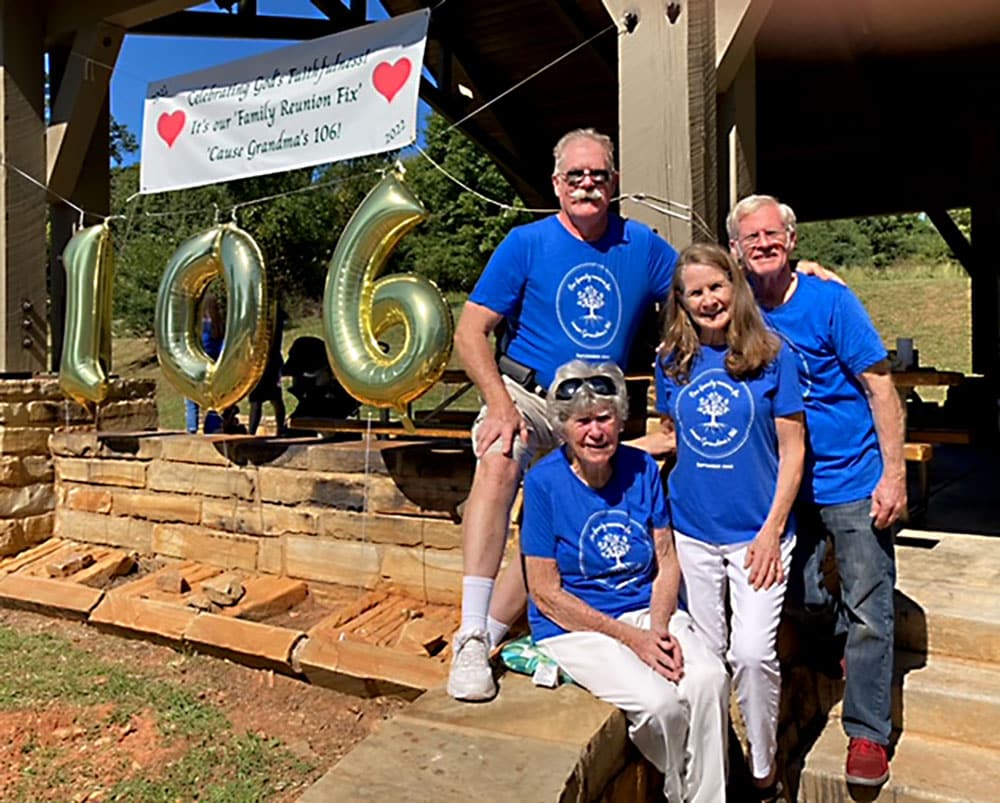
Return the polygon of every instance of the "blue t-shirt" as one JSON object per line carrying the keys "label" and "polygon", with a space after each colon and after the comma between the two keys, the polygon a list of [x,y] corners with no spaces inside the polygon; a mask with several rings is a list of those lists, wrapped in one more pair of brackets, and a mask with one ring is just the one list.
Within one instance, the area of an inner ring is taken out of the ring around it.
{"label": "blue t-shirt", "polygon": [[535,370],[538,383],[548,388],[556,368],[574,357],[595,361],[609,360],[624,365],[644,311],[669,292],[677,252],[646,225],[610,214],[607,230],[597,242],[585,242],[570,235],[556,215],[513,229],[495,251],[468,299],[505,317],[509,327],[506,353],[513,359]]}
{"label": "blue t-shirt", "polygon": [[869,402],[857,376],[888,357],[882,341],[863,305],[849,289],[839,284],[800,274],[797,288],[787,302],[771,310],[763,310],[766,320],[791,348],[796,357],[805,405],[809,449],[800,497],[821,505],[839,504],[863,499],[872,493],[882,474],[883,464]]}
{"label": "blue t-shirt", "polygon": [[[666,374],[660,360],[655,363],[657,410],[674,421],[677,435],[677,463],[669,477],[671,515],[675,530],[710,544],[736,544],[750,541],[757,535],[771,508],[777,482],[779,459],[775,419],[804,411],[795,360],[789,349],[783,346],[776,359],[752,379],[734,380],[725,369],[726,347],[703,346],[693,364],[688,383],[680,385]],[[794,531],[795,523],[790,515],[784,535]]]}
{"label": "blue t-shirt", "polygon": [[[657,466],[648,453],[622,444],[614,457],[614,470],[611,480],[601,489],[593,489],[574,474],[563,448],[555,449],[528,471],[524,485],[524,513],[519,546],[525,556],[556,559],[564,589],[597,610],[617,619],[622,614],[648,607],[657,568],[652,530],[669,526],[669,513]],[[567,632],[542,614],[529,597],[528,616],[533,637],[537,641]]]}

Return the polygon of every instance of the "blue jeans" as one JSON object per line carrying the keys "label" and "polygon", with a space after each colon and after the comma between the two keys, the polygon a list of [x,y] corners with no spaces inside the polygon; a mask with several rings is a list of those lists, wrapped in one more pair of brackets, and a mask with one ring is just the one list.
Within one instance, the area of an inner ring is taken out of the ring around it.
{"label": "blue jeans", "polygon": [[[894,638],[894,589],[896,577],[892,529],[876,530],[870,517],[871,497],[857,501],[829,506],[806,506],[799,523],[798,538],[793,564],[794,585],[802,583],[799,594],[808,618],[834,626],[834,632],[847,633],[845,653],[847,673],[843,703],[842,722],[847,736],[865,738],[883,745],[888,745],[891,729],[891,697]],[[834,599],[823,582],[822,566],[827,548],[826,533],[832,537],[841,586],[840,599]]]}
{"label": "blue jeans", "polygon": [[[190,399],[185,399],[185,424],[187,432],[196,434],[199,430],[199,418],[200,412],[198,404]],[[222,420],[218,413],[210,411],[205,415],[204,426],[204,433],[213,433],[220,432],[222,428]]]}

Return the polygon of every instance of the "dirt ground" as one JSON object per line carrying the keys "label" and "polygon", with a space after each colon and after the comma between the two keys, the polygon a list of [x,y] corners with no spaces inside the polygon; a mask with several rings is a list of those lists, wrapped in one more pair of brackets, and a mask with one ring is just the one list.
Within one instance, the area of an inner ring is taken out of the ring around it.
{"label": "dirt ground", "polygon": [[[44,634],[61,638],[103,662],[182,687],[221,713],[230,724],[232,734],[256,736],[259,744],[281,744],[296,760],[273,768],[281,776],[268,778],[274,792],[263,799],[294,801],[308,784],[324,773],[383,720],[390,718],[406,704],[395,697],[362,699],[262,670],[256,670],[223,660],[106,633],[84,624],[20,610],[0,608],[0,626],[25,635]],[[112,705],[82,705],[57,697],[52,702],[20,708],[17,704],[0,706],[0,800],[16,799],[94,801],[107,799],[107,791],[120,781],[137,778],[156,778],[161,769],[193,747],[182,737],[165,738],[157,724],[156,711],[146,709],[115,717]],[[44,752],[47,770],[41,778],[31,761]],[[26,781],[31,791],[25,798]]]}

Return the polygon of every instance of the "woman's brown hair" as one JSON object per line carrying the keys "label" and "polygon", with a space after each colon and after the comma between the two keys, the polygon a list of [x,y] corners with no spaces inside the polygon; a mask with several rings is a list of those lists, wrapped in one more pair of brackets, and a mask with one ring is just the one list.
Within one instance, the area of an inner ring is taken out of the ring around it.
{"label": "woman's brown hair", "polygon": [[696,243],[687,247],[680,255],[676,264],[670,293],[664,304],[663,341],[657,354],[667,375],[683,385],[689,380],[692,365],[701,348],[698,330],[683,305],[684,286],[683,281],[684,270],[688,265],[697,264],[717,267],[732,284],[732,300],[730,308],[730,321],[726,334],[728,350],[725,360],[726,371],[735,379],[747,379],[757,374],[777,357],[780,347],[780,339],[766,328],[751,288],[745,276],[729,253],[718,245],[707,243]]}

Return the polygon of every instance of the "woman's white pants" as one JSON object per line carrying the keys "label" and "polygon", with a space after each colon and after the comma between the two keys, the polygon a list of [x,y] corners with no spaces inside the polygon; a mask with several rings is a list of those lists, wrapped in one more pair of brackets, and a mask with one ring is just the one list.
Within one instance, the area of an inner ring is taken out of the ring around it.
{"label": "woman's white pants", "polygon": [[[744,567],[749,542],[731,545],[708,544],[675,531],[675,544],[682,571],[688,610],[712,651],[731,665],[737,698],[744,720],[750,745],[750,768],[754,778],[765,779],[770,775],[775,757],[781,681],[776,642],[795,537],[791,534],[782,540],[781,549],[785,580],[766,590],[754,590],[749,581],[749,570]],[[731,638],[726,619],[726,596],[727,586],[732,610]]]}
{"label": "woman's white pants", "polygon": [[[538,647],[552,658],[582,686],[598,697],[622,709],[630,722],[629,735],[644,756],[665,775],[664,794],[671,803],[718,803],[725,800],[728,715],[728,675],[721,661],[707,646],[687,613],[678,610],[671,618],[669,629],[680,644],[684,660],[684,677],[676,684],[658,674],[625,645],[613,638],[596,632],[573,632],[539,641]],[[649,611],[645,609],[622,615],[619,620],[644,629],[649,629]]]}

